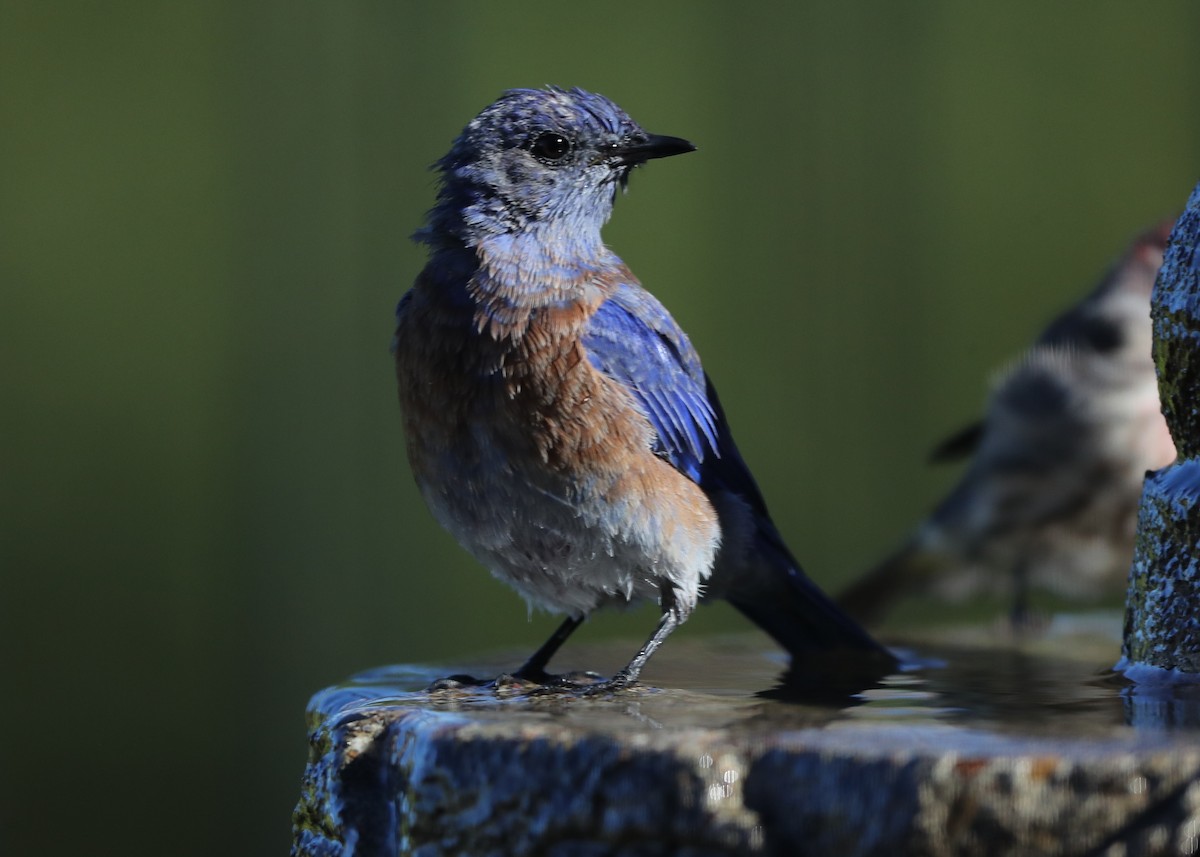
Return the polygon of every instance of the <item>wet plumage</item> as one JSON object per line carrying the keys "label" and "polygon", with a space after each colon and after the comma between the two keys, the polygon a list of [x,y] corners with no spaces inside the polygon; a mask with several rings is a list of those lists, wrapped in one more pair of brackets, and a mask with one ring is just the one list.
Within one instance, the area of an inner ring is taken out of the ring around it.
{"label": "wet plumage", "polygon": [[599,234],[631,169],[648,160],[692,151],[688,141],[648,134],[608,99],[578,90],[511,90],[472,121],[438,165],[442,179],[437,203],[417,238],[431,249],[429,262],[398,307],[395,358],[409,457],[418,486],[436,519],[493,574],[512,585],[532,605],[568,615],[559,633],[518,672],[543,679],[546,662],[574,627],[598,607],[641,600],[658,601],[663,614],[655,634],[612,684],[635,681],[644,662],[703,595],[727,597],[799,657],[855,655],[885,663],[890,657],[810,584],[782,545],[756,487],[734,446],[714,391],[689,340],[670,315],[602,241]]}

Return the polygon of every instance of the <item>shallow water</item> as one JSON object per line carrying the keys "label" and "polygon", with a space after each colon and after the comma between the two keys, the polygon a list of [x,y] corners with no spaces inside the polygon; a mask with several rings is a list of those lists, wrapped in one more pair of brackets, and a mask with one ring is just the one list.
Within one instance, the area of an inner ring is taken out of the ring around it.
{"label": "shallow water", "polygon": [[[316,719],[352,717],[380,707],[409,707],[464,714],[477,721],[520,716],[597,730],[718,728],[738,732],[817,730],[826,736],[877,734],[886,742],[912,750],[960,745],[979,752],[1006,752],[1035,745],[1082,753],[1200,743],[1200,684],[1134,685],[1112,671],[1120,652],[1120,614],[1057,616],[1038,632],[1016,637],[1002,625],[961,628],[883,638],[904,661],[902,670],[854,692],[824,693],[782,682],[788,659],[757,635],[674,640],[655,656],[638,688],[598,699],[564,691],[544,692],[517,683],[479,688],[468,686],[425,692],[432,682],[453,672],[492,678],[521,663],[521,652],[450,666],[397,666],[368,671],[316,696],[309,711]],[[566,670],[620,663],[628,644],[572,647],[555,666]]]}

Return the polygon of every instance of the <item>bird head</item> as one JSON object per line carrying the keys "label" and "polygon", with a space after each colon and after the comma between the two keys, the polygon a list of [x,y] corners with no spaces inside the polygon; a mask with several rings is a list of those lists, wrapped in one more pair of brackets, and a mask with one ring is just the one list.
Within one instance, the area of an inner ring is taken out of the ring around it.
{"label": "bird head", "polygon": [[631,169],[649,160],[693,151],[695,147],[685,139],[649,134],[609,99],[579,89],[509,90],[470,122],[437,165],[442,181],[437,205],[430,213],[428,224],[416,237],[431,244],[452,236],[471,245],[488,236],[546,227],[576,234],[597,233],[611,213],[616,190],[625,186]]}

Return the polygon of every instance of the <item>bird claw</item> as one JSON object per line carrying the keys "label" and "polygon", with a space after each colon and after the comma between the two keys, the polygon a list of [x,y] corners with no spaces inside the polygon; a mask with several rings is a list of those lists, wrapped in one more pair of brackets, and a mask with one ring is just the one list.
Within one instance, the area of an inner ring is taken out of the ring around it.
{"label": "bird claw", "polygon": [[439,678],[426,687],[425,692],[429,693],[449,691],[457,691],[472,688],[481,688],[494,684],[494,680],[480,679],[464,674],[455,674],[443,678]]}
{"label": "bird claw", "polygon": [[589,671],[574,671],[557,675],[540,670],[536,671],[528,671],[520,670],[513,674],[513,678],[533,683],[545,687],[576,689],[582,686],[590,686],[603,681],[603,677],[597,673]]}
{"label": "bird claw", "polygon": [[540,670],[519,670],[511,674],[503,673],[491,679],[483,679],[464,674],[456,674],[438,679],[426,687],[425,693],[488,691],[500,693],[517,693],[538,694],[556,692],[582,692],[590,696],[594,692],[607,692],[627,685],[628,681],[615,679],[607,682],[600,674],[589,671],[574,671],[557,675]]}
{"label": "bird claw", "polygon": [[582,689],[581,695],[588,697],[608,696],[626,690],[635,685],[637,681],[632,681],[623,673],[618,673],[611,679],[594,684]]}

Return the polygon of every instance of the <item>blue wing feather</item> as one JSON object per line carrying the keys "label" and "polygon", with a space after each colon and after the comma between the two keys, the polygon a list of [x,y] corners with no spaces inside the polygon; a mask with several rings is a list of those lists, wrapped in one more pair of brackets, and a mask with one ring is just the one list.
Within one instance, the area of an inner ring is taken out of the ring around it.
{"label": "blue wing feather", "polygon": [[657,299],[635,285],[622,286],[593,314],[582,340],[593,367],[627,387],[656,432],[654,451],[713,496],[732,491],[753,511],[749,523],[734,518],[723,524],[744,527],[741,537],[754,546],[752,565],[758,569],[736,568],[725,570],[723,597],[771,634],[793,654],[809,656],[819,650],[862,650],[890,670],[895,659],[833,605],[801,571],[770,519],[762,495],[736,447],[716,393],[687,338]]}
{"label": "blue wing feather", "polygon": [[719,455],[717,413],[709,399],[707,381],[698,357],[687,338],[662,305],[650,294],[635,286],[620,287],[594,314],[582,339],[593,367],[627,387],[653,427],[657,437],[654,451],[694,481],[700,484],[705,461]]}

